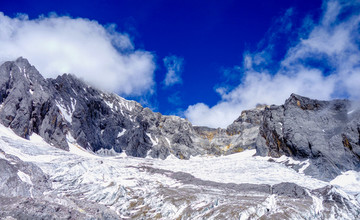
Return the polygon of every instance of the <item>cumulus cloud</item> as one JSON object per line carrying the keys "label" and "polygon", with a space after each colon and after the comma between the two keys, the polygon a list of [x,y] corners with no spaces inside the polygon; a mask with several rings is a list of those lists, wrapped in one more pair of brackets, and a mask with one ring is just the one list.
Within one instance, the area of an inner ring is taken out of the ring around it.
{"label": "cumulus cloud", "polygon": [[163,81],[165,86],[167,87],[171,86],[175,84],[181,84],[182,82],[181,74],[183,69],[183,65],[184,59],[180,57],[174,56],[168,56],[163,59],[164,65],[166,67],[167,71],[164,81]]}
{"label": "cumulus cloud", "polygon": [[331,0],[323,2],[323,13],[321,18],[318,22],[312,21],[308,18],[304,20],[304,28],[300,28],[299,38],[295,40],[296,44],[287,49],[285,56],[280,60],[275,72],[271,54],[267,49],[255,53],[245,52],[243,66],[233,68],[241,70],[242,78],[241,83],[229,91],[224,88],[218,88],[217,91],[222,98],[217,105],[210,107],[203,103],[199,103],[188,107],[184,115],[193,123],[199,125],[206,125],[212,127],[225,127],[240,115],[242,110],[255,107],[257,103],[276,104],[282,104],[292,92],[308,97],[320,99],[343,98],[360,99],[360,53],[359,48],[360,36],[359,32],[360,18],[359,12],[352,9],[359,8],[359,1],[339,1]]}
{"label": "cumulus cloud", "polygon": [[41,16],[36,19],[29,19],[27,15],[20,15],[14,18],[9,17],[0,12],[0,61],[14,60],[18,57],[22,56],[26,58],[46,77],[55,77],[60,74],[67,73],[72,73],[93,85],[105,90],[119,93],[123,95],[129,95],[136,96],[151,91],[154,84],[153,78],[155,67],[154,56],[149,52],[141,50],[136,50],[130,38],[127,34],[117,32],[115,25],[110,25],[104,26],[95,21],[82,18],[73,18],[66,16],[58,16],[54,14],[47,16]]}

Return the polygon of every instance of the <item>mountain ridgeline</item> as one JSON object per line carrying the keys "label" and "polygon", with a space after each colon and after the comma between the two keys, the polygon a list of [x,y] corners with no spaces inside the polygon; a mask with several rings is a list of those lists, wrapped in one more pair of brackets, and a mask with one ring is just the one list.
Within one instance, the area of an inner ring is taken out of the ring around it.
{"label": "mountain ridgeline", "polygon": [[[360,169],[360,112],[354,103],[347,100],[319,101],[293,94],[286,101],[284,105],[260,106],[251,110],[243,111],[239,117],[225,129],[192,126],[190,122],[177,116],[166,116],[156,113],[134,101],[128,101],[116,95],[98,90],[86,84],[71,74],[65,74],[54,79],[45,79],[25,58],[20,58],[15,61],[4,62],[0,67],[0,122],[11,129],[18,135],[24,138],[28,138],[34,133],[40,135],[47,142],[54,146],[65,150],[69,150],[69,143],[80,146],[85,149],[101,154],[110,154],[124,152],[129,156],[142,157],[147,156],[164,159],[171,154],[181,159],[187,159],[191,156],[208,154],[213,155],[224,155],[239,152],[248,149],[256,149],[257,155],[275,157],[287,156],[302,161],[308,160],[310,165],[303,172],[320,179],[328,180],[333,178],[343,171]],[[299,165],[292,167],[298,170],[304,168]]]}

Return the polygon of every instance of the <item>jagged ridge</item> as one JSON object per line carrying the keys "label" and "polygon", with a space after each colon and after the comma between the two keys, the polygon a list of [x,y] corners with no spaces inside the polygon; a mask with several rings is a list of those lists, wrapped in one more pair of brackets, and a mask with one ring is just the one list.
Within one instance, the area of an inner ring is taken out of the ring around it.
{"label": "jagged ridge", "polygon": [[360,166],[360,112],[357,104],[346,100],[320,101],[293,94],[286,101],[284,105],[276,106],[272,106],[264,111],[263,120],[258,137],[256,145],[258,155],[266,156],[279,157],[282,155],[290,156],[296,159],[304,160],[308,158],[311,165],[305,170],[305,174],[311,175],[324,180],[330,180],[334,178],[342,172],[348,170],[359,170]]}
{"label": "jagged ridge", "polygon": [[163,159],[172,154],[181,159],[186,159],[190,156],[208,154],[216,155],[229,154],[249,149],[256,148],[258,155],[277,157],[284,155],[293,157],[299,160],[309,160],[310,167],[293,166],[294,170],[305,169],[305,174],[311,175],[324,180],[331,180],[343,171],[360,169],[360,112],[353,103],[347,100],[321,101],[313,100],[293,94],[282,106],[260,106],[255,109],[242,112],[239,118],[226,129],[217,129],[193,126],[187,120],[174,116],[165,116],[159,113],[155,113],[136,102],[126,100],[114,94],[103,92],[92,87],[70,74],[65,74],[54,79],[44,79],[38,71],[25,59],[20,58],[12,62],[6,62],[0,66],[0,122],[9,127],[17,134],[22,137],[27,138],[34,133],[38,134],[51,144],[67,151],[69,143],[78,145],[86,149],[103,154],[125,151],[127,155],[139,157],[149,156]]}
{"label": "jagged ridge", "polygon": [[227,154],[254,147],[257,132],[259,125],[238,120],[227,129],[213,129],[201,127],[194,127],[187,120],[174,116],[164,116],[159,113],[155,113],[136,102],[126,100],[114,94],[103,92],[87,85],[73,75],[65,74],[54,79],[44,79],[36,69],[28,63],[26,59],[20,58],[13,62],[6,62],[0,68],[1,79],[0,88],[2,107],[0,111],[0,121],[14,130],[19,136],[27,138],[33,133],[39,134],[48,142],[67,151],[69,142],[73,142],[84,148],[95,152],[101,149],[112,149],[116,152],[125,151],[127,155],[139,157],[149,156],[163,159],[172,154],[179,158],[188,158],[192,155],[205,154]]}

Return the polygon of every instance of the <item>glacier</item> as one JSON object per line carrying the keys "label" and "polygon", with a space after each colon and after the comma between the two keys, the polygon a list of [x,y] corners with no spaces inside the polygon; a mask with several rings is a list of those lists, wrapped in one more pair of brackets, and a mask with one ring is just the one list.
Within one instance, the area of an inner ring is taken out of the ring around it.
{"label": "glacier", "polygon": [[[220,218],[235,219],[281,218],[294,219],[355,219],[359,217],[360,209],[360,173],[355,171],[347,172],[328,182],[313,178],[291,168],[290,164],[302,163],[291,158],[282,157],[271,161],[269,157],[254,156],[256,150],[248,150],[230,155],[217,157],[209,155],[195,156],[185,161],[170,155],[166,160],[148,157],[142,158],[128,156],[124,153],[113,156],[101,156],[73,144],[69,141],[69,152],[54,147],[45,142],[40,136],[33,134],[28,141],[19,137],[10,128],[0,125],[0,160],[5,160],[14,165],[18,163],[29,163],[40,168],[44,174],[48,176],[49,186],[40,193],[30,193],[37,190],[36,174],[20,166],[18,170],[19,179],[29,192],[29,198],[48,201],[71,210],[67,213],[70,217],[76,214],[78,219],[157,219],[216,219]],[[9,204],[0,209],[0,217],[15,216],[22,211],[26,213],[30,210],[13,209]],[[91,208],[84,207],[84,203],[100,204],[104,209],[101,214],[92,213]],[[8,195],[1,190],[0,196],[13,197],[28,195]],[[345,184],[344,179],[351,179],[350,184]],[[45,212],[40,217],[54,214]]]}

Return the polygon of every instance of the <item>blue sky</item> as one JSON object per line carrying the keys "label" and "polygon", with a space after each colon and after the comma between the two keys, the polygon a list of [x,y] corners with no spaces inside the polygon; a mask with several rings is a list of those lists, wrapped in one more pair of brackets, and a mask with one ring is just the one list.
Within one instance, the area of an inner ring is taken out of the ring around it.
{"label": "blue sky", "polygon": [[[117,52],[104,50],[103,55],[89,57],[92,63],[98,62],[108,66],[109,70],[103,66],[100,71],[115,71],[106,78],[123,78],[113,85],[105,79],[99,87],[114,91],[125,97],[137,100],[149,107],[164,114],[176,114],[188,118],[197,125],[219,126],[224,127],[237,117],[246,108],[254,107],[256,103],[281,104],[292,91],[315,98],[357,97],[358,93],[349,92],[353,87],[347,82],[340,82],[335,79],[341,69],[352,68],[353,81],[357,82],[359,73],[353,67],[357,66],[358,59],[345,67],[333,64],[332,59],[348,52],[349,48],[339,45],[339,51],[333,52],[314,39],[321,38],[329,43],[347,40],[358,47],[358,21],[348,21],[359,16],[359,1],[327,1],[309,0],[263,1],[259,0],[245,1],[224,0],[220,1],[164,1],[115,0],[111,1],[1,1],[0,10],[3,14],[3,21],[0,25],[4,27],[8,24],[22,30],[20,23],[27,22],[27,27],[33,27],[29,20],[49,26],[54,25],[61,35],[82,24],[92,21],[87,27],[99,30],[100,35],[112,40]],[[42,67],[40,54],[30,50],[40,50],[29,46],[22,55],[26,57],[47,76],[54,77],[57,73],[53,70],[57,65]],[[92,69],[73,67],[62,47],[60,52],[65,56],[53,56],[53,59],[63,59],[67,68],[57,68],[69,72],[75,73]],[[74,59],[83,65],[90,61],[79,59],[102,49],[94,48],[84,55],[80,53]],[[103,81],[96,73],[87,75],[84,73],[81,77],[92,82]],[[112,52],[120,58],[115,62],[124,64],[120,67],[114,62],[102,61],[99,57],[111,57]],[[64,27],[55,22],[69,21],[82,17],[85,21],[76,20],[71,27]],[[25,45],[37,43],[42,36],[34,35],[30,29],[26,32],[33,41]],[[276,84],[294,82],[294,86],[283,88]],[[14,52],[0,56],[2,60],[19,54]],[[357,30],[353,39],[340,37]],[[97,42],[95,36],[85,49],[86,50]],[[3,34],[10,43],[14,34]],[[82,47],[67,50],[75,54]],[[51,17],[57,17],[56,21],[43,21]],[[26,40],[21,40],[14,47],[25,44]],[[41,31],[46,32],[47,28],[36,27]],[[109,34],[100,32],[103,26]],[[114,69],[125,72],[118,75]],[[336,36],[338,29],[345,30]],[[71,41],[64,35],[65,42]],[[357,49],[351,54],[358,55]],[[335,88],[340,83],[346,85]],[[68,35],[78,36],[75,32]],[[41,39],[41,42],[53,37]],[[15,23],[12,19],[20,19]]]}

